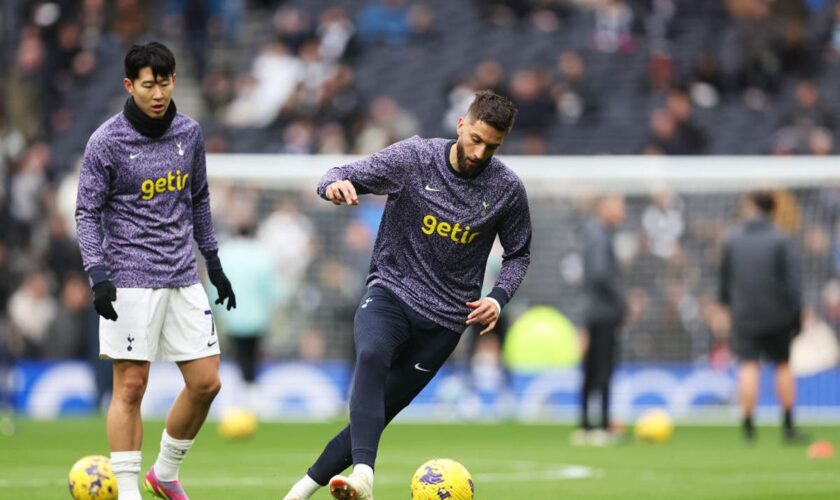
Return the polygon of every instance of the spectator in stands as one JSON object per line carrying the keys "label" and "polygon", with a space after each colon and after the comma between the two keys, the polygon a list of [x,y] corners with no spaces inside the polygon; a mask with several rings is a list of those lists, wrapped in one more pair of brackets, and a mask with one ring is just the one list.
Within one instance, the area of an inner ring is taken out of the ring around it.
{"label": "spectator in stands", "polygon": [[292,54],[297,54],[302,45],[313,37],[313,27],[311,17],[304,11],[298,8],[289,6],[281,6],[275,13],[272,20],[273,28],[276,35],[276,39],[286,47]]}
{"label": "spectator in stands", "polygon": [[708,140],[706,132],[692,120],[692,103],[687,93],[679,89],[672,89],[668,91],[666,101],[666,107],[673,117],[676,123],[676,134],[679,142],[684,145],[686,154],[697,155],[704,154],[707,148]]}
{"label": "spectator in stands", "polygon": [[761,0],[746,0],[739,2],[730,2],[730,12],[736,22],[736,56],[738,57],[736,70],[740,87],[744,92],[745,105],[753,109],[763,109],[766,104],[768,92],[775,92],[779,87],[782,75],[779,48],[781,44],[781,27],[777,19],[771,16],[768,2]]}
{"label": "spectator in stands", "polygon": [[648,149],[670,155],[685,155],[691,152],[690,145],[686,142],[684,137],[680,137],[678,133],[678,124],[676,119],[672,113],[666,108],[660,108],[653,111],[650,118],[650,136],[645,146],[646,151]]}
{"label": "spectator in stands", "polygon": [[333,121],[339,123],[346,134],[355,129],[363,118],[363,98],[355,82],[355,72],[349,65],[339,64],[335,68],[330,77],[325,81],[321,90],[319,106],[316,117],[321,122],[328,122]]}
{"label": "spectator in stands", "polygon": [[41,74],[44,69],[45,49],[43,44],[34,28],[26,28],[22,32],[14,63],[5,80],[5,108],[11,124],[22,133],[27,143],[45,137],[44,125],[46,121],[44,113],[48,110],[42,109],[42,102],[45,96],[45,91]]}
{"label": "spectator in stands", "polygon": [[92,329],[96,331],[98,324],[95,318],[91,316],[92,304],[89,285],[83,274],[74,272],[66,274],[61,285],[60,301],[55,316],[48,329],[43,346],[43,357],[57,359],[69,358],[76,359],[85,359],[87,352],[87,346],[88,330]]}
{"label": "spectator in stands", "polygon": [[9,204],[8,208],[11,221],[8,235],[9,241],[20,248],[27,248],[30,244],[31,234],[44,212],[43,201],[41,193],[47,186],[47,172],[50,161],[50,150],[47,142],[36,142],[27,149],[13,171],[9,184]]}
{"label": "spectator in stands", "polygon": [[657,96],[665,96],[669,90],[676,85],[678,78],[676,63],[668,50],[657,50],[651,53],[647,61],[647,70],[643,87],[643,91]]}
{"label": "spectator in stands", "polygon": [[44,257],[44,263],[57,279],[63,282],[67,279],[68,275],[83,273],[81,254],[77,243],[68,230],[66,221],[58,212],[53,212],[48,217],[49,232],[47,245]]}
{"label": "spectator in stands", "polygon": [[407,43],[411,35],[411,29],[409,23],[409,9],[405,4],[405,0],[371,0],[362,10],[359,14],[357,22],[359,37],[364,41],[398,45]]}
{"label": "spectator in stands", "polygon": [[224,2],[220,0],[166,0],[164,9],[165,13],[164,24],[167,34],[171,39],[181,36],[194,66],[194,75],[199,81],[203,81],[207,71],[209,42],[212,39],[217,39],[223,35],[224,31],[223,17],[224,11]]}
{"label": "spectator in stands", "polygon": [[356,138],[355,152],[359,154],[369,154],[377,150],[381,149],[394,142],[408,138],[419,133],[420,127],[418,120],[411,112],[401,107],[393,98],[381,96],[376,98],[371,104],[369,119]]}
{"label": "spectator in stands", "polygon": [[[782,71],[787,76],[806,78],[814,78],[820,70],[820,54],[817,46],[817,42],[808,36],[806,24],[801,20],[783,20],[779,52],[779,57]],[[773,2],[773,5],[783,4],[791,2]]]}
{"label": "spectator in stands", "polygon": [[636,41],[632,31],[634,20],[634,13],[624,0],[606,0],[595,5],[594,27],[592,34],[592,44],[596,51],[610,53],[620,52],[625,53],[635,51]]}
{"label": "spectator in stands", "polygon": [[319,128],[317,132],[317,154],[347,154],[349,151],[349,146],[344,129],[339,122],[328,122]]}
{"label": "spectator in stands", "polygon": [[51,294],[49,279],[43,272],[29,272],[20,286],[11,296],[8,303],[8,310],[12,328],[13,346],[12,351],[16,353],[16,357],[31,358],[39,358],[44,355],[45,341],[50,326],[58,312],[58,304]]}
{"label": "spectator in stands", "polygon": [[686,83],[687,89],[694,104],[702,108],[713,108],[719,105],[728,88],[726,80],[721,70],[719,61],[715,55],[709,51],[704,51],[697,56],[694,62]]}
{"label": "spectator in stands", "polygon": [[236,97],[227,110],[225,122],[232,127],[267,127],[275,121],[300,82],[303,75],[303,68],[300,61],[284,44],[274,42],[264,45],[253,62],[251,73],[240,80],[237,86]]}
{"label": "spectator in stands", "polygon": [[[491,90],[496,93],[502,95],[506,89],[505,76],[505,72],[503,67],[499,61],[492,59],[486,59],[478,63],[474,69],[473,74],[475,85],[478,90]],[[466,107],[461,111],[466,112]]]}
{"label": "spectator in stands", "polygon": [[826,156],[834,154],[834,139],[831,132],[822,128],[816,128],[810,134],[808,142],[808,150],[807,154],[817,156]]}
{"label": "spectator in stands", "polygon": [[801,131],[806,131],[815,127],[822,127],[832,132],[836,127],[836,118],[830,106],[822,101],[819,89],[812,80],[801,80],[796,85],[794,96],[794,101],[783,115],[781,125],[795,128]]}
{"label": "spectator in stands", "polygon": [[485,18],[489,23],[498,27],[502,27],[513,23],[523,19],[529,14],[531,7],[531,0],[479,0],[475,2]]}
{"label": "spectator in stands", "polygon": [[808,438],[796,429],[793,418],[795,399],[795,380],[789,364],[791,338],[798,334],[802,325],[802,303],[801,264],[792,240],[772,223],[775,204],[773,193],[758,191],[747,194],[743,202],[744,223],[732,232],[725,243],[721,260],[719,296],[721,303],[730,309],[735,349],[739,362],[738,392],[742,415],[742,430],[744,439],[748,442],[755,441],[754,412],[757,403],[760,373],[760,359],[766,359],[776,366],[777,393],[783,410],[783,439],[790,443],[804,443]]}
{"label": "spectator in stands", "polygon": [[301,119],[295,120],[288,124],[283,131],[283,138],[280,153],[289,154],[311,154],[315,152],[316,148],[316,140],[314,127],[310,120]]}
{"label": "spectator in stands", "polygon": [[509,96],[519,111],[517,117],[517,133],[527,133],[541,135],[545,134],[554,123],[556,119],[556,107],[549,92],[547,76],[536,69],[522,69],[514,72],[510,79]]}
{"label": "spectator in stands", "polygon": [[453,80],[446,96],[447,107],[442,119],[442,127],[450,132],[454,132],[457,121],[457,117],[462,116],[466,111],[476,91],[481,90],[476,75],[458,75]]}
{"label": "spectator in stands", "polygon": [[316,31],[320,46],[321,53],[324,59],[332,63],[336,63],[346,58],[351,58],[356,54],[355,37],[356,29],[352,21],[342,7],[337,6],[328,8],[321,13]]}
{"label": "spectator in stands", "polygon": [[840,3],[836,3],[832,6],[827,26],[824,30],[821,37],[824,47],[826,48],[828,57],[835,62],[840,58]]}
{"label": "spectator in stands", "polygon": [[592,88],[592,82],[587,80],[585,63],[580,54],[574,51],[563,51],[557,59],[557,68],[559,76],[557,82],[552,86],[551,93],[560,118],[564,123],[573,124],[588,120],[594,120],[598,109],[598,97]]}

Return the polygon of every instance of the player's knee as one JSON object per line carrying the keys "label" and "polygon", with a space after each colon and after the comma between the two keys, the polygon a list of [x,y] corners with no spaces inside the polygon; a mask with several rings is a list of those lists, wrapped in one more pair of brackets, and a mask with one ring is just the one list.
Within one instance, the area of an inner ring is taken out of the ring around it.
{"label": "player's knee", "polygon": [[140,378],[131,378],[120,382],[115,388],[115,399],[119,402],[127,406],[139,406],[142,401],[146,386],[146,384],[144,380]]}
{"label": "player's knee", "polygon": [[198,399],[212,401],[219,392],[221,388],[221,381],[217,374],[214,376],[205,378],[196,382],[189,384],[190,392]]}
{"label": "player's knee", "polygon": [[369,347],[362,347],[357,352],[357,363],[366,366],[383,366],[387,364],[387,360],[385,356],[375,348]]}

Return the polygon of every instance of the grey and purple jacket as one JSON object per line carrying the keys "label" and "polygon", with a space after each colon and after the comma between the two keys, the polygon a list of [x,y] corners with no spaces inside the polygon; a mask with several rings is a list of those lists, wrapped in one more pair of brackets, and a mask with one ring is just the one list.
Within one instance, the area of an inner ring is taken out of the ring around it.
{"label": "grey and purple jacket", "polygon": [[456,142],[443,139],[424,139],[416,136],[392,145],[366,158],[331,169],[321,179],[316,190],[324,199],[326,188],[332,182],[345,179],[352,182],[358,194],[387,195],[387,201],[372,255],[367,284],[385,287],[394,293],[419,314],[455,332],[463,332],[469,309],[465,303],[479,299],[487,260],[497,234],[504,250],[502,267],[494,288],[489,295],[504,306],[514,294],[524,278],[530,261],[531,225],[527,197],[522,181],[495,156],[477,175],[467,177],[457,172],[449,162],[449,152]]}
{"label": "grey and purple jacket", "polygon": [[199,282],[193,245],[194,238],[204,258],[215,258],[218,248],[211,219],[203,137],[199,126],[193,119],[178,113],[166,132],[158,138],[147,137],[138,133],[121,112],[108,120],[97,129],[88,141],[81,168],[76,211],[77,230],[84,266],[87,271],[105,268],[115,287],[132,288],[171,288],[191,285]]}

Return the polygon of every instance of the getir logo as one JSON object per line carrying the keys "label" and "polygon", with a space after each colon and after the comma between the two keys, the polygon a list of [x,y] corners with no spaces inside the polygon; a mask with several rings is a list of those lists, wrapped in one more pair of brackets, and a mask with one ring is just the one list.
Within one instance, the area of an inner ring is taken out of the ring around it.
{"label": "getir logo", "polygon": [[471,243],[480,232],[470,232],[470,225],[462,228],[460,223],[451,224],[444,221],[439,221],[434,215],[426,215],[423,219],[423,225],[420,229],[427,235],[431,235],[436,234],[441,237],[447,238],[456,243],[465,244]]}
{"label": "getir logo", "polygon": [[174,172],[168,172],[166,176],[155,179],[146,179],[141,183],[142,200],[150,200],[158,194],[168,191],[181,191],[186,185],[189,174],[180,175],[182,171],[178,170]]}

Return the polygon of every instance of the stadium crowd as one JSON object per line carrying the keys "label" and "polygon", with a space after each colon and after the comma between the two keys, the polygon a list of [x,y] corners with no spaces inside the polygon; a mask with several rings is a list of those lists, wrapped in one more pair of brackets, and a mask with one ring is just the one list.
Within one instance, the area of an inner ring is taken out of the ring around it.
{"label": "stadium crowd", "polygon": [[[0,353],[17,357],[58,358],[94,356],[97,323],[72,226],[78,163],[87,138],[99,123],[122,108],[122,56],[132,42],[161,38],[180,53],[175,100],[182,111],[201,120],[209,153],[367,154],[412,135],[453,136],[450,126],[480,88],[510,96],[520,112],[503,154],[724,154],[833,155],[840,123],[835,115],[840,68],[840,4],[829,0],[460,0],[275,1],[269,0],[84,0],[10,0],[1,7],[3,67],[0,96]],[[309,192],[273,192],[222,184],[213,185],[213,214],[222,243],[246,226],[273,256],[279,288],[268,352],[273,357],[347,357],[350,342],[330,342],[350,329],[381,208],[375,202],[349,216],[327,212]],[[725,225],[733,217],[737,196],[684,196],[663,192],[630,199],[628,222],[618,241],[631,286],[628,332],[636,339],[624,358],[643,360],[714,360],[724,349],[727,328],[715,304],[711,274]],[[810,304],[835,327],[840,326],[840,284],[837,280],[835,217],[840,207],[840,190],[781,193],[783,214],[809,256]],[[520,292],[524,300],[553,303],[575,318],[575,272],[569,271],[558,286],[536,279]],[[586,214],[570,201],[558,219],[555,200],[535,199],[535,229],[565,223],[575,231]],[[571,254],[579,247],[569,242],[545,248]]]}

